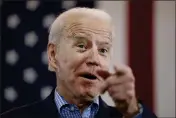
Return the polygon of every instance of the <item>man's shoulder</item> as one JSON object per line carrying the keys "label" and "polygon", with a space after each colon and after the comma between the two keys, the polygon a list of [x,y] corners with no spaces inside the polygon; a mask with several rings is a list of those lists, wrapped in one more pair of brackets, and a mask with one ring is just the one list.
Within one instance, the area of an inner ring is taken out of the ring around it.
{"label": "man's shoulder", "polygon": [[54,92],[52,91],[48,97],[43,100],[40,100],[26,105],[20,106],[22,107],[15,108],[6,112],[1,114],[1,117],[4,118],[41,118],[39,117],[46,118],[56,118],[54,117],[58,115],[58,113],[54,100]]}
{"label": "man's shoulder", "polygon": [[11,109],[1,114],[1,117],[4,118],[18,118],[16,117],[21,118],[29,118],[33,115],[35,114],[35,115],[39,114],[39,112],[41,109],[41,103],[39,102],[33,102],[35,103],[28,104],[18,107]]}

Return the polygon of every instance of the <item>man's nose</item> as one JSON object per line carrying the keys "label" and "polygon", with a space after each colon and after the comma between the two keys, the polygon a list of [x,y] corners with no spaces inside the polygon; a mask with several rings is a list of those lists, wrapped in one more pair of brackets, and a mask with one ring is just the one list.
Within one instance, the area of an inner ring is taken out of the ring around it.
{"label": "man's nose", "polygon": [[100,64],[99,58],[98,51],[94,49],[92,49],[89,53],[89,54],[86,64],[89,66],[99,66]]}

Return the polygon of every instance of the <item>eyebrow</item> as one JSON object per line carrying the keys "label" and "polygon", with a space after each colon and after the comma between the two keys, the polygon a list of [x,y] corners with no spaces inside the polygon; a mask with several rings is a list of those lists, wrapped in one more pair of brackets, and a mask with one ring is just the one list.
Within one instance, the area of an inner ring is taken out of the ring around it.
{"label": "eyebrow", "polygon": [[81,35],[76,35],[74,36],[73,36],[72,40],[76,41],[77,43],[77,41],[79,42],[82,41],[80,42],[84,41],[89,40],[88,37]]}
{"label": "eyebrow", "polygon": [[104,41],[98,42],[100,41],[96,42],[100,45],[107,45],[111,47],[112,45],[112,43],[110,42]]}
{"label": "eyebrow", "polygon": [[[78,39],[87,40],[91,40],[88,38],[91,38],[91,35],[88,33],[84,32],[80,32],[78,33],[72,33],[70,36],[75,40],[80,40]],[[97,41],[96,43],[100,45],[105,45],[112,46],[112,43],[110,39],[109,38],[105,38],[109,40],[107,41]]]}

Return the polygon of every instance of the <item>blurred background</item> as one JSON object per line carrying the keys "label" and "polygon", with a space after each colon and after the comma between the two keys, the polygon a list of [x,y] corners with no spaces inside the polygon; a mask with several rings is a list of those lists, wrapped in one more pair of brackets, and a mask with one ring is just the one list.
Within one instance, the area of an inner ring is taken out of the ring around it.
{"label": "blurred background", "polygon": [[[67,1],[57,0],[45,2],[30,0],[28,1],[1,1],[1,40],[0,38],[1,44],[0,48],[1,52],[1,113],[12,108],[20,106],[38,100],[46,98],[55,86],[55,74],[48,71],[46,49],[48,38],[48,29],[50,25],[57,16],[64,11],[73,7],[80,6],[102,9],[109,13],[113,19],[116,32],[116,39],[113,44],[114,50],[112,64],[121,63],[128,64],[133,70],[136,80],[136,89],[138,98],[142,100],[158,117],[175,117],[175,5],[175,1],[156,1],[148,0],[144,2],[143,0],[127,1],[85,1],[81,0],[75,1]],[[114,104],[107,93],[101,96],[108,104],[113,106]]]}

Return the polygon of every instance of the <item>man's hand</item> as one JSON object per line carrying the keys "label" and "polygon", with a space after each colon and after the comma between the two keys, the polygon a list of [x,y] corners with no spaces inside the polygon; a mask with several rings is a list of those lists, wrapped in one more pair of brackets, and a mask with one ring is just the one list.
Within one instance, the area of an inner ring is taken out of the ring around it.
{"label": "man's hand", "polygon": [[115,103],[117,109],[126,117],[130,117],[130,118],[134,116],[138,113],[139,109],[138,108],[137,101],[135,93],[135,79],[131,69],[129,67],[122,65],[120,66],[116,66],[114,67],[115,73],[112,74],[106,71],[102,71],[102,70],[97,72],[105,81],[105,83],[102,89],[103,92],[108,91],[109,94],[112,98]]}

